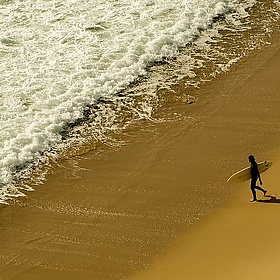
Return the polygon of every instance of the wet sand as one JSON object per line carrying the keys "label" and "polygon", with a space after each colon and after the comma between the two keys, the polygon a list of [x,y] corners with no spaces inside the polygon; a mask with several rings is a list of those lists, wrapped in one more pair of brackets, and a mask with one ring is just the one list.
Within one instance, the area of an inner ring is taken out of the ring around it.
{"label": "wet sand", "polygon": [[[258,192],[258,202],[248,202],[252,197],[249,190],[249,182],[238,184],[238,188],[224,206],[212,214],[202,218],[199,222],[185,230],[174,242],[171,249],[156,260],[148,269],[135,273],[129,280],[143,280],[158,279],[165,280],[186,279],[207,280],[224,279],[277,279],[280,262],[280,228],[278,222],[280,211],[280,178],[279,174],[280,164],[279,141],[279,115],[278,111],[280,98],[279,92],[280,56],[279,44],[280,40],[275,38],[272,45],[255,54],[230,73],[231,77],[241,77],[232,81],[232,90],[236,95],[228,103],[224,103],[205,123],[208,132],[219,127],[215,140],[220,143],[222,151],[217,151],[215,158],[228,158],[226,170],[237,171],[235,160],[239,160],[247,154],[256,153],[260,159],[271,159],[274,163],[270,170],[262,174],[263,187],[269,191],[266,196]],[[216,82],[212,85],[208,85],[204,88],[210,91],[216,87]],[[228,123],[227,128],[220,123]],[[228,135],[223,140],[221,134]],[[226,82],[221,78],[222,83]]]}
{"label": "wet sand", "polygon": [[[280,41],[279,32],[276,32],[270,44],[241,61],[229,71],[191,93],[198,98],[192,105],[175,98],[170,99],[159,113],[170,121],[155,123],[145,122],[127,132],[126,145],[118,148],[104,147],[82,156],[60,162],[47,177],[45,183],[25,198],[20,198],[9,206],[2,206],[0,210],[0,279],[99,279],[192,279],[275,279],[279,265],[279,240],[280,226],[276,225],[279,215],[277,192],[280,184],[278,174],[280,143],[280,79]],[[230,174],[248,165],[247,156],[253,153],[259,161],[271,158],[276,164],[262,177],[270,195],[261,203],[249,203],[251,196],[248,184],[228,185],[226,180]],[[184,91],[183,85],[178,85],[176,91]]]}

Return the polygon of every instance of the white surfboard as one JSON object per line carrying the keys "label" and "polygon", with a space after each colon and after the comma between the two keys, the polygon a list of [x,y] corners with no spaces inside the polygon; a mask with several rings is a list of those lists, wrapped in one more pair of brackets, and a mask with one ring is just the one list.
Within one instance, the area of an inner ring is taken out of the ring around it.
{"label": "white surfboard", "polygon": [[[243,182],[251,179],[250,166],[238,171],[228,178],[227,182],[236,183]],[[262,173],[268,169],[272,166],[272,162],[270,161],[264,161],[259,163],[258,162],[258,167],[259,173]]]}

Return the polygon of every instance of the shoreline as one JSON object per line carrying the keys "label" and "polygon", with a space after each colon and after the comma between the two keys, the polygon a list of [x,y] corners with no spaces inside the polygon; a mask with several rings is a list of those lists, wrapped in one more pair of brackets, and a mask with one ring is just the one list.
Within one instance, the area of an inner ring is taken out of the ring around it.
{"label": "shoreline", "polygon": [[[161,114],[179,116],[172,121],[163,123],[146,123],[140,128],[130,129],[126,145],[117,150],[104,148],[102,152],[93,152],[63,162],[48,175],[44,185],[26,197],[18,199],[13,205],[0,207],[0,245],[2,249],[0,259],[1,279],[48,279],[52,277],[62,279],[125,279],[138,271],[146,267],[151,267],[139,278],[149,280],[149,274],[165,272],[167,266],[178,271],[176,267],[177,258],[181,256],[184,278],[187,269],[186,260],[190,262],[194,256],[191,273],[198,279],[197,273],[203,264],[209,274],[200,276],[210,279],[209,272],[214,276],[232,272],[233,267],[214,262],[216,255],[221,262],[235,247],[240,249],[237,242],[231,242],[235,233],[245,233],[251,236],[246,230],[255,209],[274,218],[278,211],[264,203],[255,205],[249,204],[250,196],[249,189],[237,186],[230,187],[224,183],[231,173],[246,166],[248,154],[254,153],[258,161],[271,159],[278,163],[278,157],[272,158],[280,149],[280,119],[278,90],[280,86],[279,76],[280,54],[279,29],[272,38],[272,43],[257,51],[234,66],[230,71],[207,83],[197,90],[199,100],[190,105],[174,100],[168,101]],[[271,225],[274,233],[270,235],[270,244],[280,245],[276,238],[278,231],[273,219],[268,219],[261,235],[269,234]],[[275,177],[269,177],[272,173],[265,173],[264,181],[274,186],[268,191],[277,192],[277,171],[274,166]],[[216,246],[221,247],[219,236],[225,234],[224,241],[229,246],[222,250],[222,254],[214,255]],[[202,239],[212,255],[204,254],[204,248],[196,246]],[[248,246],[248,258],[254,258],[254,252],[249,245],[258,241],[254,238]],[[176,274],[173,270],[165,279],[176,279]],[[180,246],[187,249],[187,255],[180,255]],[[247,214],[242,224],[239,218],[243,213]],[[227,230],[221,223],[222,219],[226,220]],[[165,264],[165,251],[168,259],[169,266]],[[175,90],[185,90],[180,84]],[[262,254],[266,253],[266,247],[262,247]],[[216,241],[206,242],[216,236]],[[242,231],[231,232],[237,227]],[[254,224],[251,230],[258,230]],[[271,257],[262,255],[268,261]],[[221,229],[217,236],[216,228]],[[278,254],[275,248],[274,257]]]}
{"label": "shoreline", "polygon": [[[234,139],[234,132],[239,131],[241,136],[239,150],[235,147],[236,154],[244,156],[244,162],[238,166],[233,161],[236,155],[228,154],[229,161],[232,165],[232,169],[229,175],[246,166],[247,155],[256,153],[259,160],[273,160],[273,167],[261,175],[265,186],[269,192],[265,197],[257,190],[258,202],[250,202],[251,195],[249,181],[234,185],[236,188],[227,201],[220,209],[216,209],[214,213],[203,217],[194,225],[186,229],[172,244],[170,249],[151,264],[149,268],[139,271],[125,280],[143,280],[158,279],[165,280],[186,279],[207,280],[226,279],[275,279],[278,272],[280,255],[279,250],[280,245],[279,238],[280,229],[277,223],[280,212],[280,196],[279,187],[280,181],[278,172],[280,165],[279,126],[275,124],[280,121],[280,114],[275,111],[280,100],[278,92],[280,84],[278,78],[280,71],[280,41],[276,35],[271,46],[267,46],[235,67],[229,74],[224,74],[231,76],[232,72],[241,78],[240,85],[234,83],[233,88],[241,90],[237,95],[248,102],[244,111],[249,112],[247,120],[244,115],[238,116],[239,111],[237,111],[237,118],[244,121],[244,126],[237,129],[232,126]],[[229,108],[238,108],[229,102],[238,103],[232,98],[228,103],[223,105],[211,116],[212,120],[206,120],[214,123],[215,114],[225,117],[232,116],[233,112]],[[253,102],[249,102],[246,93],[253,94],[253,90],[259,93]],[[245,67],[251,64],[247,63],[251,61],[254,67],[245,77],[239,74],[246,73]],[[203,87],[203,91],[211,90],[211,83]],[[252,142],[244,140],[244,135],[251,138]],[[268,117],[269,111],[275,114],[272,118]],[[253,131],[247,131],[249,122]],[[213,88],[217,87],[218,81],[214,81]],[[242,149],[245,143],[247,144],[247,151]],[[255,109],[254,119],[252,113]],[[273,142],[268,143],[267,138]],[[245,88],[240,87],[245,84]]]}

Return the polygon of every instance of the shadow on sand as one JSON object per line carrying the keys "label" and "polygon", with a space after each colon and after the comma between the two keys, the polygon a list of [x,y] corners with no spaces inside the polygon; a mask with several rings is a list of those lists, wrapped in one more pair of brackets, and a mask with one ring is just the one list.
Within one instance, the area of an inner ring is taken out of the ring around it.
{"label": "shadow on sand", "polygon": [[280,199],[275,196],[271,195],[266,195],[265,197],[266,199],[257,200],[259,201],[257,202],[266,203],[271,203],[280,204]]}

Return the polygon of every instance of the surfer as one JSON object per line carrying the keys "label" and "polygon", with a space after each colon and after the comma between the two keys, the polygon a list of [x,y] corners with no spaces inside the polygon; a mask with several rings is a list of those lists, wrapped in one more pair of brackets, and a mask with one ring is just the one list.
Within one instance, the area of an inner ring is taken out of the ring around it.
{"label": "surfer", "polygon": [[262,182],[260,174],[258,170],[258,166],[253,155],[250,155],[248,158],[248,159],[251,164],[250,168],[251,176],[251,189],[253,196],[251,202],[256,201],[257,201],[256,193],[256,189],[257,189],[263,192],[264,196],[266,195],[267,191],[260,187],[256,185],[257,180],[259,179],[260,184],[262,185]]}

